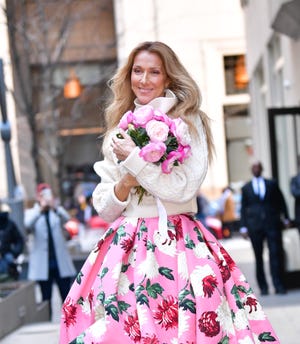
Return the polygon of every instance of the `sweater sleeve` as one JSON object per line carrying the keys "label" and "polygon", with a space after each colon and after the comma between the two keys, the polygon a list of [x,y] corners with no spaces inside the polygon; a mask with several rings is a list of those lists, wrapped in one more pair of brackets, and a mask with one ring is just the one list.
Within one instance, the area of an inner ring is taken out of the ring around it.
{"label": "sweater sleeve", "polygon": [[195,196],[205,177],[208,165],[208,152],[206,138],[201,120],[198,116],[195,120],[195,124],[198,129],[198,135],[193,135],[191,146],[191,156],[181,164],[178,166],[174,166],[170,174],[166,174],[162,172],[161,166],[146,162],[139,155],[139,148],[134,149],[125,161],[121,163],[128,171],[130,173],[136,177],[141,186],[142,186],[151,194],[158,197],[162,200],[181,203],[189,200]]}
{"label": "sweater sleeve", "polygon": [[93,193],[92,197],[93,201],[93,205],[100,217],[107,222],[111,222],[118,218],[126,207],[130,201],[130,194],[126,201],[122,202],[115,196],[114,189],[115,184],[120,180],[121,176],[120,171],[120,167],[117,162],[115,157],[110,149],[109,144],[112,135],[108,135],[110,136],[104,141],[103,146],[104,155],[105,157],[103,161],[96,162],[94,165],[94,169],[101,178],[101,182],[97,185]]}

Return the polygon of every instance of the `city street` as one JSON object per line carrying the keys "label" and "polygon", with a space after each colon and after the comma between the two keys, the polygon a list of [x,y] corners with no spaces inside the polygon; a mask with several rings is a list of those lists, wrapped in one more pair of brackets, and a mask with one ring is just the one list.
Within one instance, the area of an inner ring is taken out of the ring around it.
{"label": "city street", "polygon": [[[276,295],[272,293],[267,296],[259,296],[260,301],[276,332],[280,339],[282,344],[298,344],[300,336],[299,318],[300,310],[300,289],[290,289],[286,295]],[[48,344],[58,344],[60,313],[60,302],[58,293],[55,287],[54,299],[53,322],[34,324],[24,326],[8,336],[1,341],[2,344],[23,344],[28,343],[35,344],[45,342]],[[235,237],[230,239],[224,240],[222,242],[224,246],[230,253],[246,276],[258,296],[259,293],[254,274],[254,259],[249,241],[243,239],[239,237]],[[85,239],[85,248],[90,247],[96,239],[96,232],[93,232],[91,237],[89,238],[89,242]],[[40,297],[39,293],[37,288],[37,297]]]}

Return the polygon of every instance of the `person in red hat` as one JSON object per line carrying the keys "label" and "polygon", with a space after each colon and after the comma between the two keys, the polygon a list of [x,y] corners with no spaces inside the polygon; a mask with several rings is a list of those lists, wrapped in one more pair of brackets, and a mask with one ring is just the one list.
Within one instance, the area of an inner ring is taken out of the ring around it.
{"label": "person in red hat", "polygon": [[37,186],[37,201],[32,208],[25,211],[25,219],[24,217],[25,226],[29,232],[33,234],[33,245],[29,255],[28,279],[36,281],[40,287],[43,301],[48,301],[49,305],[50,317],[52,313],[51,301],[52,295],[52,287],[55,282],[58,286],[62,302],[65,298],[69,290],[72,280],[76,273],[75,268],[66,244],[66,240],[64,234],[64,223],[68,221],[70,217],[67,211],[61,206],[56,206],[52,191],[50,184],[42,183]]}

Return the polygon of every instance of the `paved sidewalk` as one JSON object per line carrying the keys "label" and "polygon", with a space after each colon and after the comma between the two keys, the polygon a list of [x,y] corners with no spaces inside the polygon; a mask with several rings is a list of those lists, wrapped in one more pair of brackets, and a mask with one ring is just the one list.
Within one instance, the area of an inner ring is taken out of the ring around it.
{"label": "paved sidewalk", "polygon": [[[300,344],[300,328],[299,324],[300,306],[300,289],[289,290],[286,295],[279,295],[271,294],[267,296],[259,296],[260,301],[275,330],[281,341],[281,344]],[[59,296],[56,289],[54,294],[53,317],[53,321],[48,323],[33,324],[22,327],[2,340],[1,344],[39,344],[44,342],[46,344],[58,344],[59,332],[60,306]],[[256,294],[259,295],[259,291],[255,280],[254,269],[254,259],[251,247],[250,242],[240,238],[233,238],[222,241],[224,246],[232,256],[246,276]]]}

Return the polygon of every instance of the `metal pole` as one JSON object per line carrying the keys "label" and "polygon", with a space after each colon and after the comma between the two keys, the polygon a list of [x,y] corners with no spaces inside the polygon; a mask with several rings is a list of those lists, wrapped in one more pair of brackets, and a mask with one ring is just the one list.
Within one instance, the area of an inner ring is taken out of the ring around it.
{"label": "metal pole", "polygon": [[24,231],[23,216],[23,200],[22,195],[18,194],[18,189],[16,181],[15,174],[12,157],[10,145],[11,133],[11,128],[8,120],[7,113],[6,101],[5,88],[4,75],[3,62],[0,58],[0,104],[2,117],[2,121],[0,126],[1,132],[1,137],[4,143],[5,156],[6,162],[7,188],[8,192],[8,196],[6,200],[5,200],[9,205],[11,209],[11,217],[17,225],[22,232]]}

